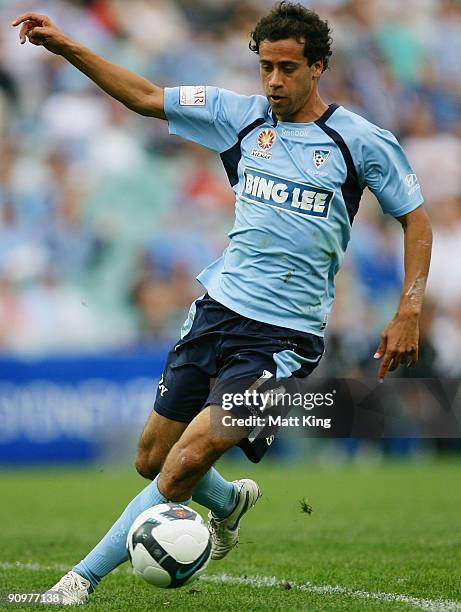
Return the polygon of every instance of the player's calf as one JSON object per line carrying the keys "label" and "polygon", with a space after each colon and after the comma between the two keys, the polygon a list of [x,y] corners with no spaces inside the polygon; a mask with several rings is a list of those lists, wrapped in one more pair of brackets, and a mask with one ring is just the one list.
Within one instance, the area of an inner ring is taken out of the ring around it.
{"label": "player's calf", "polygon": [[187,423],[177,422],[162,416],[155,412],[152,412],[141,435],[136,457],[135,466],[138,473],[146,479],[153,480],[160,472],[167,456],[172,447],[181,436],[183,432],[187,427]]}
{"label": "player's calf", "polygon": [[143,477],[149,480],[154,480],[160,472],[164,459],[165,458],[154,456],[153,457],[151,452],[147,452],[144,450],[138,449],[135,462],[135,467],[137,472]]}

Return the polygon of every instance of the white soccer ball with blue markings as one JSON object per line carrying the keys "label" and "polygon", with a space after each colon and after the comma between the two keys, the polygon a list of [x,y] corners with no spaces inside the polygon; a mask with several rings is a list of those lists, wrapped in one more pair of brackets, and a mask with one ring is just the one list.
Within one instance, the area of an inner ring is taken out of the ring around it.
{"label": "white soccer ball with blue markings", "polygon": [[191,582],[206,570],[211,554],[211,538],[208,528],[199,514],[184,505],[173,503],[166,503],[154,506],[141,513],[136,519],[130,529],[127,538],[127,550],[135,574],[141,577],[150,584],[163,588],[177,588]]}

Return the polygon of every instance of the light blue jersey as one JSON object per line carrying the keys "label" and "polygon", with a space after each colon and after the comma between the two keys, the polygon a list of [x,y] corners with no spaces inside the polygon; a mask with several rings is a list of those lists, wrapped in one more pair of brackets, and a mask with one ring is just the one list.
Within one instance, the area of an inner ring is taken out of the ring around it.
{"label": "light blue jersey", "polygon": [[277,122],[265,96],[244,96],[222,89],[200,86],[165,89],[165,109],[171,133],[206,146],[220,154],[236,197],[236,221],[229,235],[230,245],[219,259],[197,276],[212,298],[239,314],[255,320],[322,336],[334,300],[334,278],[341,266],[363,190],[367,186],[375,194],[384,212],[398,218],[423,204],[419,183],[404,153],[394,136],[344,108],[333,104],[320,119],[309,124]]}

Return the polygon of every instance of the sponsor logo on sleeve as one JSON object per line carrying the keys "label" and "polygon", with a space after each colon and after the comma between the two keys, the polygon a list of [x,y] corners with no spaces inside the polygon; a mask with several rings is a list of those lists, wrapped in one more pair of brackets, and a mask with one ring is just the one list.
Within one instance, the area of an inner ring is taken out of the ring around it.
{"label": "sponsor logo on sleeve", "polygon": [[180,86],[180,106],[206,106],[206,86]]}
{"label": "sponsor logo on sleeve", "polygon": [[420,190],[421,188],[417,177],[416,174],[410,174],[405,177],[405,182],[407,186],[409,189],[408,194],[409,196],[413,195],[416,191]]}
{"label": "sponsor logo on sleeve", "polygon": [[324,219],[328,219],[330,207],[334,192],[302,183],[295,182],[254,169],[249,168],[245,170],[243,191],[241,195],[242,199],[252,203],[265,204],[294,213],[299,215]]}
{"label": "sponsor logo on sleeve", "polygon": [[276,141],[276,132],[272,129],[264,129],[259,133],[258,138],[258,145],[260,149],[265,150],[272,148]]}
{"label": "sponsor logo on sleeve", "polygon": [[274,145],[276,141],[277,137],[276,131],[270,128],[266,128],[259,132],[257,140],[258,148],[253,149],[251,155],[257,158],[269,160],[272,158],[272,154],[268,152]]}

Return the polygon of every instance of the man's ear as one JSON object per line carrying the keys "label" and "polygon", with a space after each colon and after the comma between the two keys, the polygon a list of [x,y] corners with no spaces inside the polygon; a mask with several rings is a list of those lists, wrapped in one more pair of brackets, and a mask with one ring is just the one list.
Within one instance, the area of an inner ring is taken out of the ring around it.
{"label": "man's ear", "polygon": [[323,60],[319,60],[315,62],[314,62],[311,67],[313,71],[312,74],[314,78],[320,78],[323,72],[324,67],[324,63]]}

